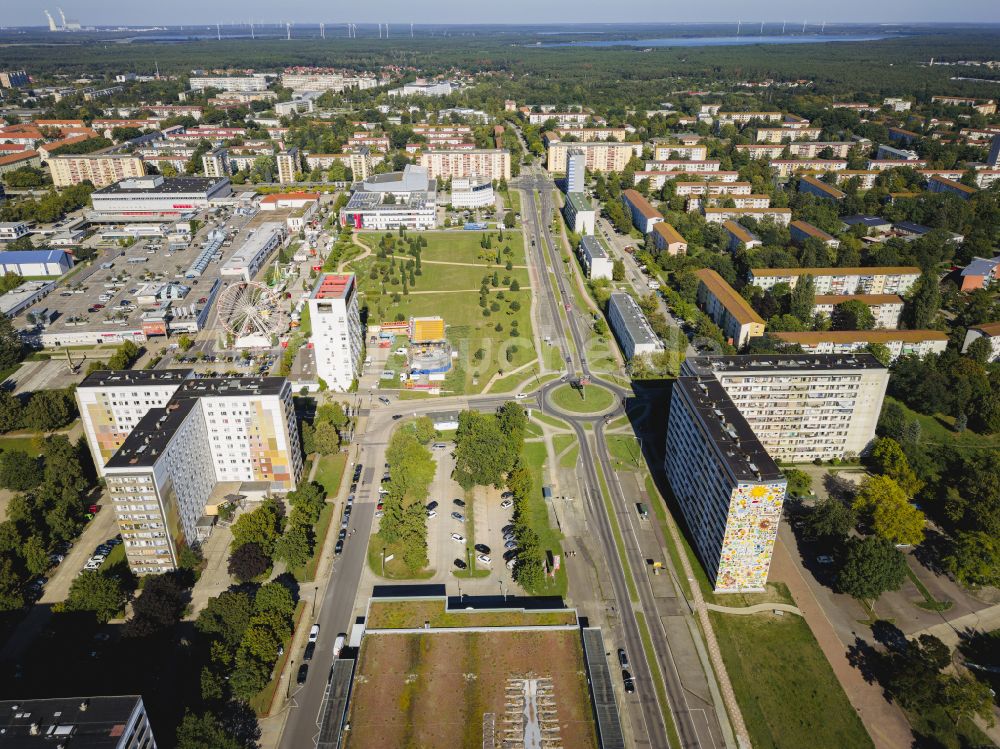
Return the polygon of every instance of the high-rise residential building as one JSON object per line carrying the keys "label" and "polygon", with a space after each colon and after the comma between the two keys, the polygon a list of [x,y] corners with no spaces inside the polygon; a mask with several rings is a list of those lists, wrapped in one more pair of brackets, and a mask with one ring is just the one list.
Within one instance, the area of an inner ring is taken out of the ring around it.
{"label": "high-rise residential building", "polygon": [[986,163],[991,167],[995,169],[1000,168],[1000,133],[993,136],[988,157]]}
{"label": "high-rise residential building", "polygon": [[30,81],[28,74],[23,70],[14,70],[10,71],[0,71],[0,88],[17,88],[28,85]]}
{"label": "high-rise residential building", "polygon": [[268,85],[267,75],[263,74],[253,74],[249,76],[200,76],[190,78],[189,84],[191,91],[199,91],[209,88],[230,92],[259,92],[267,90]]}
{"label": "high-rise residential building", "polygon": [[432,150],[423,152],[420,157],[420,165],[427,169],[430,179],[442,178],[484,177],[492,180],[511,179],[510,154],[506,149],[469,149],[467,150]]}
{"label": "high-rise residential building", "polygon": [[672,387],[664,465],[667,477],[684,517],[695,550],[717,593],[761,590],[765,587],[787,484],[785,478],[717,379],[707,376],[680,376]]}
{"label": "high-rise residential building", "polygon": [[[289,382],[283,377],[226,377],[194,378],[190,370],[97,372],[87,376],[76,392],[93,458],[107,482],[130,568],[137,574],[156,573],[176,569],[182,548],[199,542],[210,533],[214,514],[226,495],[248,485],[265,492],[286,492],[295,488],[302,475],[302,457]],[[117,445],[110,458],[104,457]]]}
{"label": "high-rise residential building", "polygon": [[857,456],[865,453],[872,441],[888,383],[889,371],[870,354],[861,353],[853,356],[833,355],[770,355],[693,357],[686,359],[681,368],[681,376],[712,376],[719,382],[770,456],[781,461],[800,462]]}
{"label": "high-rise residential building", "polygon": [[642,156],[642,143],[592,142],[572,142],[550,141],[548,145],[547,170],[551,173],[565,173],[567,169],[568,153],[572,150],[582,151],[584,155],[585,167],[592,172],[624,171],[633,156]]}
{"label": "high-rise residential building", "polygon": [[87,154],[83,155],[54,155],[47,160],[54,186],[63,187],[79,184],[87,180],[99,189],[125,179],[143,177],[146,173],[142,157],[128,154]]}
{"label": "high-rise residential building", "polygon": [[567,152],[566,163],[566,190],[567,194],[574,193],[583,193],[585,188],[586,180],[586,154],[582,149],[572,148]]}
{"label": "high-rise residential building", "polygon": [[0,702],[0,747],[7,749],[33,749],[45,747],[79,747],[83,749],[156,749],[157,745],[141,695],[99,696],[17,699]]}
{"label": "high-rise residential building", "polygon": [[360,360],[364,339],[364,335],[360,319],[356,278],[353,274],[325,274],[320,276],[308,301],[310,314],[311,334],[317,374],[332,390],[347,391],[358,377]]}
{"label": "high-rise residential building", "polygon": [[231,176],[231,171],[227,148],[219,146],[213,149],[202,156],[202,160],[204,176],[210,178],[219,178]]}
{"label": "high-rise residential building", "polygon": [[295,183],[297,174],[301,171],[299,160],[299,153],[298,149],[293,147],[278,153],[276,157],[276,161],[278,174],[278,182],[282,184]]}

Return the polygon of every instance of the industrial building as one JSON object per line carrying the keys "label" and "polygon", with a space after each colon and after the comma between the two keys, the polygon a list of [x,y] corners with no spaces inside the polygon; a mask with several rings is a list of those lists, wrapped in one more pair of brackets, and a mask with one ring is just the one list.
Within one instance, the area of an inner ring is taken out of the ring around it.
{"label": "industrial building", "polygon": [[614,292],[610,296],[607,306],[607,317],[609,325],[619,343],[626,360],[630,360],[638,355],[655,353],[664,350],[663,344],[653,331],[638,304],[629,294],[622,292]]}
{"label": "industrial building", "polygon": [[0,251],[0,275],[7,273],[14,273],[21,276],[61,276],[73,267],[73,261],[69,254],[62,250],[24,250],[22,251]]}
{"label": "industrial building", "polygon": [[253,236],[248,237],[241,247],[228,259],[220,266],[219,275],[225,277],[237,277],[242,280],[248,282],[254,278],[267,260],[286,238],[287,234],[285,225],[280,222],[266,222],[259,226]]}
{"label": "industrial building", "polygon": [[359,376],[360,359],[364,341],[364,334],[360,318],[356,277],[352,274],[323,274],[319,278],[308,300],[311,328],[311,340],[315,357],[317,377],[322,379],[332,390],[347,392]]}
{"label": "industrial building", "polygon": [[221,483],[239,492],[241,487],[258,492],[286,492],[295,488],[302,475],[302,456],[290,385],[284,377],[194,377],[191,370],[137,370],[116,372],[100,371],[89,374],[76,390],[85,435],[99,473],[104,476],[117,517],[129,566],[135,574],[161,573],[177,568],[181,547],[199,543],[218,508],[225,501],[216,490]]}

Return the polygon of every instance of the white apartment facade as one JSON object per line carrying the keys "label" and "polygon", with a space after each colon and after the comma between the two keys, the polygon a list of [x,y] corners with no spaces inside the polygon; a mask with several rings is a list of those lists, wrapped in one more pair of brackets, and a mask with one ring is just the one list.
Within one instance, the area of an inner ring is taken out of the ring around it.
{"label": "white apartment facade", "polygon": [[612,280],[613,275],[613,263],[607,251],[596,236],[589,235],[583,237],[578,249],[580,259],[588,278]]}
{"label": "white apartment facade", "polygon": [[555,141],[548,145],[547,170],[551,173],[565,173],[567,169],[567,155],[570,150],[579,149],[584,155],[586,168],[592,172],[600,172],[623,171],[632,157],[642,155],[642,144],[606,142],[592,142],[588,143]]}
{"label": "white apartment facade", "polygon": [[419,164],[428,170],[428,176],[433,179],[446,178],[485,177],[492,180],[509,180],[511,176],[510,153],[505,149],[474,149],[470,150],[435,150],[422,152]]}
{"label": "white apartment facade", "polygon": [[312,330],[311,337],[316,364],[317,377],[322,378],[331,389],[342,392],[347,391],[358,377],[364,338],[359,311],[356,278],[353,274],[325,274],[319,278],[308,301]]}
{"label": "white apartment facade", "polygon": [[567,225],[574,233],[584,235],[594,235],[596,228],[596,210],[584,193],[580,192],[571,192],[566,194],[563,209],[563,214]]}
{"label": "white apartment facade", "polygon": [[948,343],[948,338],[944,333],[934,330],[875,330],[847,331],[799,332],[773,332],[775,337],[787,343],[800,346],[805,353],[814,354],[852,354],[866,351],[871,344],[879,344],[887,348],[891,362],[902,355],[911,355],[921,357],[932,353],[936,354],[944,352]]}
{"label": "white apartment facade", "polygon": [[90,181],[97,188],[105,187],[123,179],[143,177],[146,173],[142,157],[124,154],[110,154],[104,155],[88,154],[86,155],[56,155],[49,158],[47,162],[54,186],[63,187],[80,184],[84,181]]}
{"label": "white apartment facade", "polygon": [[904,305],[903,299],[898,294],[878,294],[874,295],[859,294],[855,295],[815,295],[812,315],[821,314],[831,318],[835,307],[848,301],[860,301],[869,308],[875,319],[874,328],[879,329],[897,329]]}
{"label": "white apartment facade", "polygon": [[891,267],[793,268],[751,269],[749,273],[749,283],[764,289],[769,289],[779,283],[788,283],[792,289],[796,286],[800,277],[807,275],[812,277],[816,295],[892,294],[905,295],[921,275],[920,269],[912,266],[893,266]]}

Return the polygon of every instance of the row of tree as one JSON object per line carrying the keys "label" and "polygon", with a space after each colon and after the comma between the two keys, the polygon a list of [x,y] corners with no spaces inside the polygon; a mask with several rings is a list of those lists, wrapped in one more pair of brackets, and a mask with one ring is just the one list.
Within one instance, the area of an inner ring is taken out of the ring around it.
{"label": "row of tree", "polygon": [[387,448],[386,459],[390,467],[390,477],[386,485],[387,493],[382,498],[384,512],[373,544],[392,550],[411,575],[427,567],[427,517],[425,505],[436,468],[436,464],[427,445],[436,434],[428,419],[423,419],[412,428],[398,430],[393,435]]}

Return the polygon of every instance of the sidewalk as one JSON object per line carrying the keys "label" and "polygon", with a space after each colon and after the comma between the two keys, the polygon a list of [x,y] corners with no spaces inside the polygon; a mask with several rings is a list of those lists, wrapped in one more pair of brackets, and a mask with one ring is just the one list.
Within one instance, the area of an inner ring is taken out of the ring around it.
{"label": "sidewalk", "polygon": [[879,684],[866,682],[860,672],[848,661],[847,646],[840,640],[822,608],[807,584],[780,536],[773,552],[770,579],[786,583],[795,601],[826,657],[851,704],[855,708],[865,727],[878,749],[898,749],[911,746],[914,739],[908,722],[900,709],[885,699]]}

